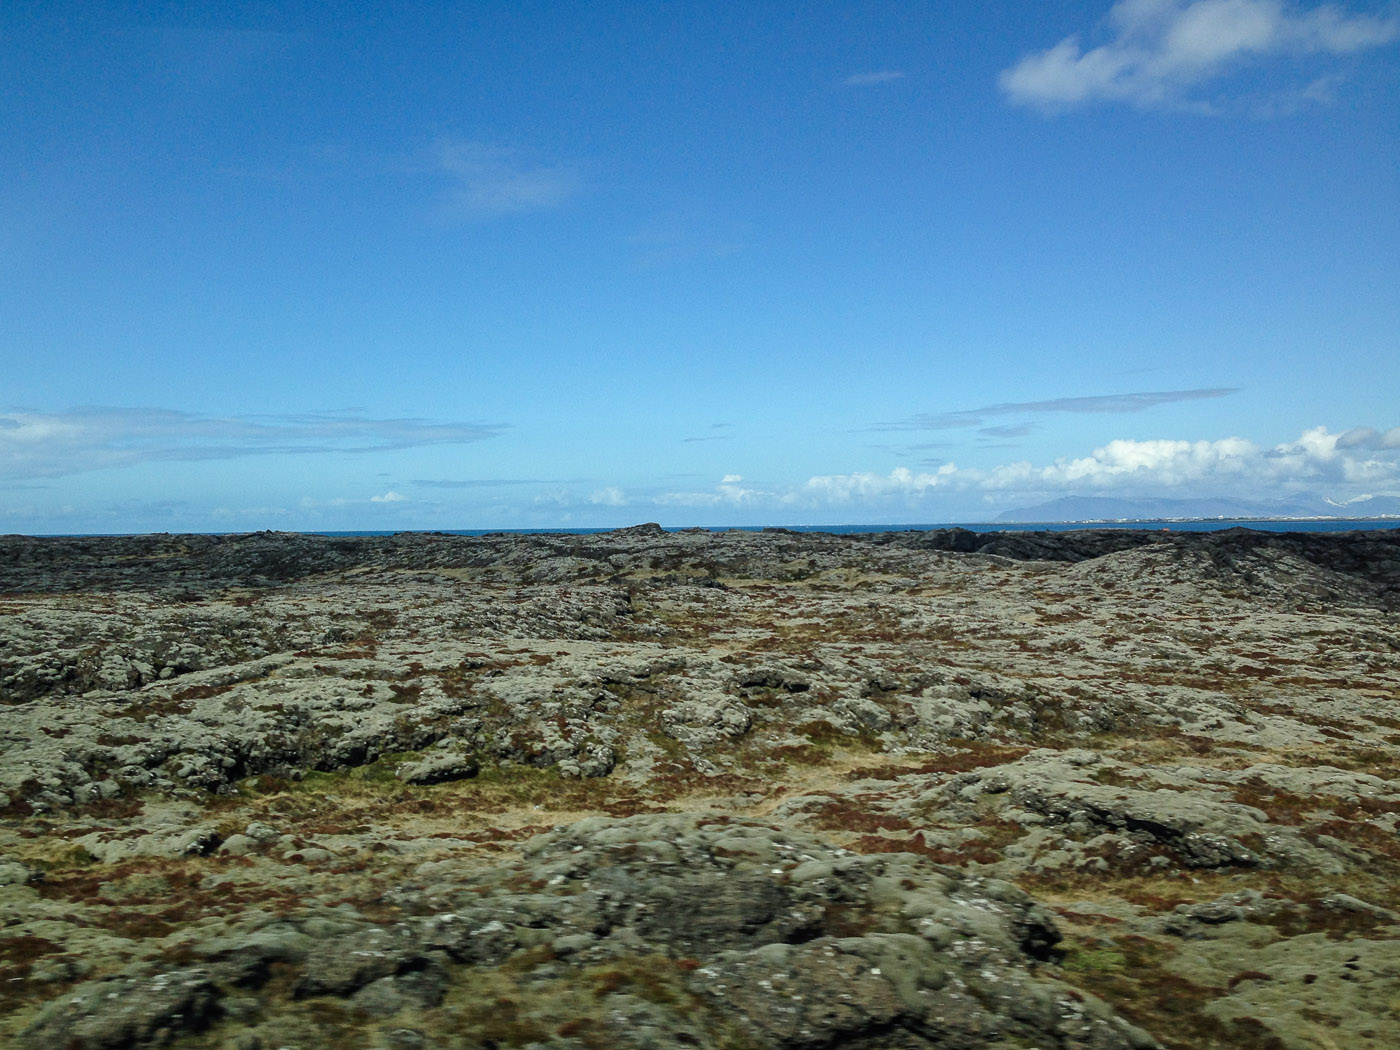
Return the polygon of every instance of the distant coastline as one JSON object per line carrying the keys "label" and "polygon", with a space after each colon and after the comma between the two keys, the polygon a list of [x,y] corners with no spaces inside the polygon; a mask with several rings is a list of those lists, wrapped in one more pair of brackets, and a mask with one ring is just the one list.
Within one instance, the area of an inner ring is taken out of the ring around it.
{"label": "distant coastline", "polygon": [[[1088,520],[1082,521],[900,523],[818,525],[804,524],[760,525],[662,526],[665,532],[678,532],[696,528],[711,532],[779,530],[852,534],[960,529],[978,532],[1068,531],[1095,528],[1114,528],[1159,530],[1164,528],[1194,531],[1211,531],[1238,527],[1255,528],[1265,531],[1314,531],[1327,532],[1369,529],[1400,528],[1400,515],[1368,518],[1176,518]],[[313,534],[331,536],[392,535],[403,532],[430,531],[452,535],[527,534],[600,534],[613,531],[617,528],[593,527],[578,528],[562,527],[446,530],[394,530],[319,532]]]}
{"label": "distant coastline", "polygon": [[[699,529],[708,532],[746,531],[757,532],[768,530],[841,534],[857,534],[961,529],[974,532],[1068,531],[1105,528],[1122,529],[1210,531],[1239,527],[1288,532],[1309,531],[1324,532],[1400,528],[1400,514],[1363,518],[1302,517],[1158,518],[1093,519],[1026,522],[951,522],[929,523],[720,525],[661,526],[666,533]],[[463,536],[480,536],[500,534],[535,535],[551,534],[580,535],[603,534],[631,526],[561,527],[512,527],[464,529],[414,528],[379,530],[268,530],[299,534],[338,537],[432,534]],[[36,533],[35,538],[79,538],[141,534],[135,533]],[[179,531],[174,534],[201,535],[243,535],[255,529],[224,533]]]}
{"label": "distant coastline", "polygon": [[1136,518],[1132,517],[985,523],[989,528],[1084,527],[1149,527],[1161,525],[1187,525],[1223,528],[1254,525],[1299,527],[1318,524],[1327,526],[1329,530],[1338,526],[1369,528],[1393,526],[1400,527],[1400,515],[1387,515],[1366,517],[1308,516],[1202,516]]}

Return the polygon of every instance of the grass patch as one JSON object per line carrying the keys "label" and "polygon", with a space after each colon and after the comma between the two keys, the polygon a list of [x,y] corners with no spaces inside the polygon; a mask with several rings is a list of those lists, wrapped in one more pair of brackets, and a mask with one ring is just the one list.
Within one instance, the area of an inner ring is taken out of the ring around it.
{"label": "grass patch", "polygon": [[1221,1021],[1203,1012],[1209,1002],[1229,992],[1229,988],[1197,985],[1165,967],[1171,956],[1170,948],[1147,938],[1131,935],[1113,941],[1111,947],[1072,942],[1062,945],[1066,953],[1059,967],[1061,976],[1109,1002],[1124,1017],[1155,1035],[1171,1050],[1285,1050],[1285,1044],[1255,1018]]}

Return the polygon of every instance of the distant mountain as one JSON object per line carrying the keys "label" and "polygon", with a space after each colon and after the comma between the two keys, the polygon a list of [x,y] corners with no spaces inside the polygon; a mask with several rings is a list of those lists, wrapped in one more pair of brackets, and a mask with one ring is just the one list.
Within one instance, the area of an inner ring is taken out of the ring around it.
{"label": "distant mountain", "polygon": [[1349,518],[1400,515],[1400,496],[1369,496],[1343,504],[1310,494],[1269,501],[1254,501],[1226,498],[1172,499],[1157,498],[1065,497],[1032,506],[1005,511],[996,518],[997,522],[1017,523],[1034,522],[1140,520],[1202,518],[1302,518],[1331,517]]}

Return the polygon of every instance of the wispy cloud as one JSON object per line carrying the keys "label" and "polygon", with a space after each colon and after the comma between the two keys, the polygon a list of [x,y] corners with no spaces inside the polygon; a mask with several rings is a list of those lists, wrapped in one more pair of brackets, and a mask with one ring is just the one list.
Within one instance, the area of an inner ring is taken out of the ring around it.
{"label": "wispy cloud", "polygon": [[575,195],[580,185],[579,175],[569,167],[530,163],[519,150],[501,145],[458,139],[441,139],[432,147],[433,168],[449,181],[445,204],[446,215],[455,220],[489,219],[517,213],[556,208]]}
{"label": "wispy cloud", "polygon": [[146,462],[230,459],[258,455],[368,452],[481,441],[503,432],[504,424],[435,423],[417,419],[374,419],[351,413],[318,414],[278,417],[215,417],[164,409],[85,407],[62,412],[0,411],[0,476],[15,478],[59,477],[99,469],[127,467]]}
{"label": "wispy cloud", "polygon": [[734,429],[734,424],[723,422],[711,424],[708,428],[708,433],[697,436],[689,436],[682,439],[685,443],[703,442],[728,439],[732,436],[726,432]]}
{"label": "wispy cloud", "polygon": [[845,86],[861,87],[888,83],[905,78],[905,72],[897,70],[883,70],[878,71],[859,73],[847,77],[842,81]]}
{"label": "wispy cloud", "polygon": [[557,484],[557,479],[494,479],[451,480],[447,479],[412,479],[410,483],[416,487],[440,489],[470,489],[537,484]]}
{"label": "wispy cloud", "polygon": [[1013,439],[1027,436],[1038,429],[1037,424],[1027,423],[989,426],[980,428],[978,432],[983,438],[994,439]]}
{"label": "wispy cloud", "polygon": [[[1203,388],[1188,390],[1138,392],[1104,395],[1061,398],[1037,401],[1000,403],[967,410],[917,415],[904,420],[876,425],[877,430],[931,430],[982,427],[988,417],[1015,415],[1027,416],[1050,413],[1116,414],[1144,411],[1162,404],[1221,397],[1237,392],[1237,388]],[[995,436],[1017,436],[1017,427],[1001,427]],[[987,433],[995,428],[985,428]]]}
{"label": "wispy cloud", "polygon": [[[1190,91],[1223,75],[1248,60],[1267,56],[1338,55],[1388,44],[1400,37],[1400,18],[1348,13],[1330,3],[1308,9],[1284,0],[1121,0],[1108,13],[1108,42],[1085,50],[1078,35],[1068,37],[1049,49],[1027,55],[999,75],[1000,86],[1010,101],[1056,111],[1096,101],[1122,101],[1144,108],[1180,106],[1208,109]],[[1297,96],[1324,101],[1335,84],[1317,79]]]}

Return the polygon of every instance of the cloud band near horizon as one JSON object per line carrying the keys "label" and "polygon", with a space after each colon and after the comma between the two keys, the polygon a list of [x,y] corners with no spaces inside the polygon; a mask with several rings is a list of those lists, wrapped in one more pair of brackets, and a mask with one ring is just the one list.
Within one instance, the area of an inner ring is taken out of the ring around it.
{"label": "cloud band near horizon", "polygon": [[[527,520],[545,504],[566,515],[582,508],[618,521],[634,512],[650,517],[661,511],[792,521],[795,514],[826,516],[838,507],[842,517],[879,519],[917,509],[934,520],[953,520],[941,507],[1011,507],[1066,495],[1181,496],[1268,498],[1314,491],[1340,503],[1372,495],[1400,495],[1400,429],[1359,426],[1335,432],[1318,425],[1289,440],[1267,446],[1236,436],[1213,439],[1113,439],[1085,454],[970,468],[949,462],[927,471],[898,466],[886,472],[863,470],[760,482],[729,471],[711,488],[668,490],[642,479],[629,485],[610,477],[579,478],[570,483],[506,477],[460,480],[366,475],[361,493],[302,502],[301,508],[396,508],[396,513],[468,513],[478,500],[440,504],[409,494],[415,489],[434,492],[498,489],[488,499],[493,511]],[[269,418],[204,416],[165,409],[85,408],[56,413],[0,412],[0,474],[8,478],[7,491],[44,491],[24,481],[158,462],[227,459],[278,454],[337,454],[387,451],[478,442],[501,433],[502,425],[427,422],[415,419],[374,419],[348,413]],[[1035,411],[1133,412],[1165,399],[1220,393],[1179,391],[1001,404],[975,410],[983,414]],[[24,508],[14,501],[0,516],[17,519],[77,513],[73,510]],[[283,509],[279,522],[295,514]]]}
{"label": "cloud band near horizon", "polygon": [[737,484],[743,479],[729,474],[711,491],[664,493],[657,501],[665,505],[702,507],[770,505],[813,509],[833,505],[907,503],[940,494],[969,493],[996,500],[1026,502],[1072,494],[1157,496],[1187,493],[1260,498],[1300,492],[1309,487],[1327,488],[1325,495],[1343,501],[1367,495],[1400,495],[1400,426],[1383,432],[1365,426],[1334,434],[1321,425],[1304,431],[1297,439],[1266,447],[1236,436],[1213,440],[1113,440],[1082,457],[1060,457],[1045,465],[1021,460],[987,469],[961,468],[949,462],[929,472],[897,467],[887,473],[869,471],[811,476],[805,483],[781,490]]}

